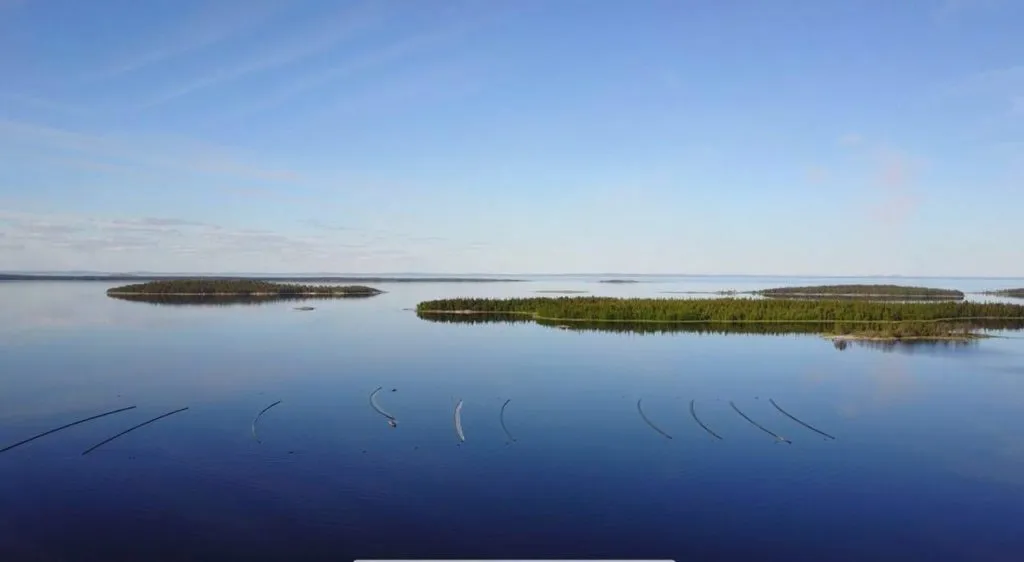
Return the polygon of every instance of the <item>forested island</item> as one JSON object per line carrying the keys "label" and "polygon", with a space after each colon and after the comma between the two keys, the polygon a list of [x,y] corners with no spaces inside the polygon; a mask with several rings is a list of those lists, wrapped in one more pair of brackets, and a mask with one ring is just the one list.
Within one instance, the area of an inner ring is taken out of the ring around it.
{"label": "forested island", "polygon": [[883,284],[849,284],[847,285],[830,285],[791,287],[783,287],[754,291],[753,293],[764,297],[781,298],[845,298],[921,300],[960,300],[964,298],[964,292],[957,290]]}
{"label": "forested island", "polygon": [[319,285],[289,284],[247,279],[178,279],[154,281],[111,288],[106,293],[111,296],[221,296],[244,297],[327,297],[374,296],[384,292],[368,286],[356,285],[341,286],[335,285]]}
{"label": "forested island", "polygon": [[593,326],[599,323],[647,324],[684,324],[703,325],[706,330],[771,333],[812,333],[868,339],[964,339],[980,337],[976,329],[1024,329],[1024,305],[956,301],[934,302],[895,302],[824,300],[719,298],[709,299],[574,297],[537,297],[506,299],[446,299],[421,302],[415,311],[423,318],[464,315],[497,316],[499,321],[507,321],[513,316],[543,323],[557,323],[571,327],[575,324]]}
{"label": "forested island", "polygon": [[599,281],[600,283],[617,284],[632,284],[639,283],[639,281],[632,279],[604,279]]}
{"label": "forested island", "polygon": [[1008,289],[988,291],[983,292],[982,294],[996,296],[1018,298],[1024,298],[1024,288],[1017,288],[1015,289]]}

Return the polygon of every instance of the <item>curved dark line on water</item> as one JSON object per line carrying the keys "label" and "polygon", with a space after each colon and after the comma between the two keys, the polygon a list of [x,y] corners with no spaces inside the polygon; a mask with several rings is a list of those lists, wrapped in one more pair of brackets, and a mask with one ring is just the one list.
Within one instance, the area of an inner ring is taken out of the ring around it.
{"label": "curved dark line on water", "polygon": [[695,411],[695,401],[691,399],[690,404],[690,412],[694,420],[708,433],[712,436],[720,440],[724,439],[712,430],[699,419]]}
{"label": "curved dark line on water", "polygon": [[83,456],[105,444],[110,442],[134,430],[159,420],[172,415],[189,409],[187,406],[161,415],[139,424],[121,432],[89,448],[82,453]]}
{"label": "curved dark line on water", "polygon": [[255,440],[259,443],[262,443],[257,436],[256,429],[257,423],[265,412],[282,402],[282,400],[278,400],[278,401],[271,404],[262,410],[255,418],[252,424],[252,434]]}
{"label": "curved dark line on water", "polygon": [[504,417],[505,410],[507,406],[511,400],[507,399],[501,408],[499,419],[503,430],[510,441],[515,442],[516,440],[510,433],[507,428],[505,424]]}
{"label": "curved dark line on water", "polygon": [[456,432],[460,442],[464,442],[465,440],[461,422],[461,409],[464,401],[460,399],[457,404],[454,411],[454,423]]}
{"label": "curved dark line on water", "polygon": [[0,449],[0,453],[2,453],[33,441],[40,438],[65,429],[90,421],[107,416],[136,408],[136,405],[123,408],[117,409],[86,418],[46,431],[19,442]]}
{"label": "curved dark line on water", "polygon": [[381,391],[383,387],[379,386],[370,395],[370,402],[371,406],[375,411],[388,419],[392,421],[396,421],[396,418],[383,410],[376,402],[375,398],[377,393]]}
{"label": "curved dark line on water", "polygon": [[665,432],[650,421],[644,413],[641,407],[641,403],[642,399],[638,399],[637,406],[638,411],[643,420],[653,429],[663,436],[669,439],[673,439],[673,437]]}
{"label": "curved dark line on water", "polygon": [[774,437],[778,441],[784,442],[788,444],[792,443],[791,441],[771,431],[749,417],[741,411],[736,406],[733,401],[730,401],[730,406],[740,415],[749,422],[763,431]]}
{"label": "curved dark line on water", "polygon": [[833,440],[837,439],[835,437],[814,427],[807,423],[799,419],[782,409],[774,400],[770,398],[769,401],[777,410],[786,416],[807,428],[828,438]]}

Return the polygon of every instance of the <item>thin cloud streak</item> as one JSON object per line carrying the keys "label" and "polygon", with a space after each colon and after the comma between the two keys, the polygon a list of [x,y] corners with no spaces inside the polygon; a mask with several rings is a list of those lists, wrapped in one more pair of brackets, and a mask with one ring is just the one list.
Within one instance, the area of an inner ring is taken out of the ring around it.
{"label": "thin cloud streak", "polygon": [[973,74],[940,89],[937,94],[939,98],[973,98],[981,100],[986,100],[1003,105],[1007,114],[1013,115],[1020,114],[1024,89],[1024,65],[1013,66],[993,69]]}
{"label": "thin cloud streak", "polygon": [[872,218],[889,227],[903,227],[917,213],[923,204],[923,198],[915,191],[913,186],[919,164],[917,161],[901,153],[893,151],[884,151],[879,157],[879,177],[878,182],[881,189],[881,197],[872,207]]}
{"label": "thin cloud streak", "polygon": [[938,7],[935,9],[932,15],[935,21],[941,23],[947,23],[956,19],[972,13],[991,10],[1005,4],[1004,0],[942,0]]}
{"label": "thin cloud streak", "polygon": [[348,8],[331,18],[331,24],[319,31],[303,30],[286,45],[280,45],[271,52],[244,62],[236,66],[223,69],[159,95],[153,99],[140,105],[140,109],[151,108],[208,88],[227,83],[258,73],[285,67],[329,50],[382,19],[380,10],[366,8],[372,4],[368,4],[361,8],[354,10]]}
{"label": "thin cloud streak", "polygon": [[[229,114],[226,118],[238,119],[275,108],[296,97],[344,78],[382,66],[414,57],[434,46],[467,34],[488,24],[500,20],[525,9],[518,6],[514,8],[505,7],[480,14],[447,26],[439,30],[406,37],[371,50],[357,54],[337,65],[311,73],[293,82],[289,86],[266,98]],[[461,17],[464,10],[445,10],[445,17]]]}
{"label": "thin cloud streak", "polygon": [[[78,162],[82,165],[109,166],[131,166],[153,169],[163,169],[268,181],[296,181],[302,179],[299,174],[290,170],[272,169],[244,161],[227,149],[185,138],[168,136],[154,136],[144,137],[92,134],[60,129],[32,123],[4,120],[0,119],[0,144],[9,144],[42,148],[58,152],[71,152],[88,158]],[[94,161],[105,158],[121,161],[116,164]]]}
{"label": "thin cloud streak", "polygon": [[[866,213],[869,219],[889,228],[903,228],[918,213],[926,200],[915,187],[918,173],[923,165],[922,161],[901,151],[874,142],[870,143],[862,136],[856,134],[856,142],[842,142],[851,155],[862,161],[869,175],[864,193],[867,207]],[[847,135],[842,138],[849,140]]]}
{"label": "thin cloud streak", "polygon": [[148,257],[158,257],[164,253],[198,255],[212,259],[243,254],[286,254],[295,257],[326,256],[342,256],[354,249],[367,249],[364,242],[336,237],[314,236],[289,234],[260,229],[234,229],[195,220],[163,217],[103,218],[74,215],[43,214],[9,211],[0,211],[0,224],[4,224],[5,244],[22,246],[36,252],[50,250],[78,251],[92,253],[146,251]]}
{"label": "thin cloud streak", "polygon": [[362,53],[338,65],[308,75],[293,82],[287,87],[262,101],[249,105],[229,114],[231,118],[243,118],[275,108],[296,97],[337,80],[415,55],[429,45],[450,35],[446,33],[431,33],[401,40],[379,49]]}
{"label": "thin cloud streak", "polygon": [[116,63],[86,77],[93,80],[110,79],[129,73],[136,72],[165,61],[213,46],[221,42],[253,30],[267,22],[281,8],[280,4],[264,0],[254,0],[246,3],[222,2],[212,2],[213,6],[207,4],[201,12],[192,16],[188,21],[179,27],[173,38],[160,45]]}

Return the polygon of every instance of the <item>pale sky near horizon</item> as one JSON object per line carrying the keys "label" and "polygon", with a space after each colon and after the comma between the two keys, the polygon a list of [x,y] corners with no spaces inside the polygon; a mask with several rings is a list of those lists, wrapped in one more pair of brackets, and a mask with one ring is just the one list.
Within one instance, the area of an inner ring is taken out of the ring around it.
{"label": "pale sky near horizon", "polygon": [[1024,3],[1017,0],[725,0],[334,1],[330,0],[0,0],[0,270],[526,273],[606,272],[716,274],[1024,276]]}

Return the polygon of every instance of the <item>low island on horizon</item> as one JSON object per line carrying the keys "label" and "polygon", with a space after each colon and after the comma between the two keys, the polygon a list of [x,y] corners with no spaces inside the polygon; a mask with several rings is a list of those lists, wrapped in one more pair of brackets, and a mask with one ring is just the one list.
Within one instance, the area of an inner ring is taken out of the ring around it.
{"label": "low island on horizon", "polygon": [[886,284],[845,284],[838,285],[798,286],[782,287],[753,291],[749,293],[761,296],[775,298],[809,298],[813,299],[830,298],[865,299],[936,300],[961,300],[965,298],[965,294],[961,290]]}

